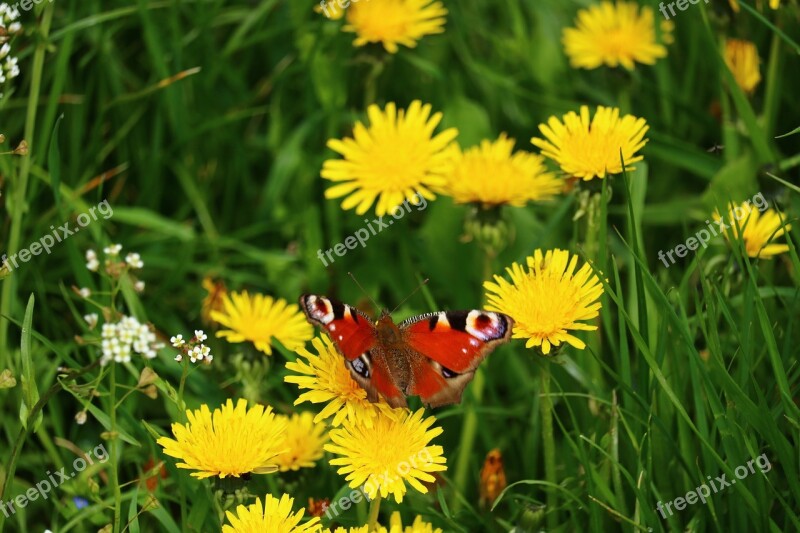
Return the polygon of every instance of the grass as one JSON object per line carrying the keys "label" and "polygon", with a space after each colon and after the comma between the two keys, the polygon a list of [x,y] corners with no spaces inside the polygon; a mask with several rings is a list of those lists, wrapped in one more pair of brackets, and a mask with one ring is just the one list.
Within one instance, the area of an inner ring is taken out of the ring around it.
{"label": "grass", "polygon": [[[280,347],[268,359],[248,345],[213,339],[214,364],[185,376],[168,348],[148,365],[158,374],[155,399],[137,390],[141,362],[99,367],[97,349],[75,339],[87,333],[82,316],[91,310],[71,287],[89,287],[101,301],[112,288],[86,270],[84,252],[118,242],[143,256],[146,291],[139,295],[124,281],[115,302],[166,336],[201,328],[202,277],[293,301],[306,291],[356,304],[366,297],[346,274],[352,272],[372,298],[392,309],[426,277],[430,283],[401,306],[394,319],[439,309],[473,308],[483,304],[482,281],[537,249],[568,248],[594,264],[605,286],[598,332],[582,336],[588,347],[545,360],[516,340],[486,359],[461,404],[434,411],[449,465],[442,482],[429,496],[411,490],[401,505],[384,499],[378,518],[387,525],[390,511],[400,509],[407,524],[416,514],[446,531],[783,531],[800,530],[799,402],[800,278],[796,228],[784,238],[792,250],[773,260],[756,260],[721,240],[665,269],[656,252],[686,242],[718,206],[762,192],[797,226],[799,148],[796,131],[800,117],[796,2],[776,12],[747,4],[732,18],[723,2],[697,5],[675,19],[675,40],[666,59],[631,72],[571,70],[560,44],[561,31],[589,1],[450,2],[446,31],[390,56],[377,47],[353,48],[352,37],[299,1],[53,1],[23,14],[24,33],[12,41],[23,74],[4,88],[0,111],[4,148],[27,140],[28,156],[0,155],[1,247],[10,255],[106,199],[114,211],[0,280],[0,372],[8,369],[17,384],[0,389],[2,501],[23,493],[64,466],[69,472],[77,452],[105,444],[111,456],[9,517],[0,514],[0,531],[216,531],[235,497],[220,498],[210,483],[190,478],[154,441],[182,416],[181,402],[191,409],[241,396],[292,413],[298,389],[282,382],[293,353]],[[608,180],[589,197],[574,191],[549,204],[503,210],[516,238],[488,261],[477,245],[461,240],[469,210],[443,196],[326,268],[315,255],[363,227],[363,219],[323,198],[322,162],[335,156],[324,143],[348,134],[369,103],[396,101],[401,108],[418,98],[444,113],[444,126],[458,128],[462,147],[507,132],[526,151],[541,122],[584,105],[614,105],[648,120],[650,139],[635,170]],[[327,462],[329,454],[313,470],[253,478],[250,494],[291,494],[298,510],[311,497],[337,499],[351,490]],[[762,58],[762,83],[752,97],[739,90],[719,51],[726,34],[755,41]],[[655,508],[723,474],[736,480],[735,469],[764,453],[770,466],[665,519]],[[492,448],[501,449],[509,486],[488,509],[478,505],[479,469]],[[364,501],[338,516],[337,524],[365,525],[371,509]],[[164,463],[166,475],[153,492],[137,479],[159,474],[150,459]],[[75,424],[75,414],[88,408],[87,423]]]}

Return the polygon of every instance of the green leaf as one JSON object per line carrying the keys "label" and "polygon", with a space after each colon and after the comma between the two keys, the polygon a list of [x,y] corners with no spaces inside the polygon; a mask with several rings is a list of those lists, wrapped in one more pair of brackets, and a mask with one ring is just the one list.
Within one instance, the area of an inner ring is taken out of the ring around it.
{"label": "green leaf", "polygon": [[59,126],[64,116],[62,113],[57,120],[52,132],[50,142],[48,153],[48,168],[50,175],[50,184],[54,195],[56,207],[61,213],[61,206],[60,187],[61,181],[60,152],[58,142],[58,138]]}
{"label": "green leaf", "polygon": [[134,484],[133,493],[130,504],[128,515],[128,522],[127,526],[130,533],[140,533],[140,527],[138,519],[139,514],[138,511],[138,498],[139,484]]}
{"label": "green leaf", "polygon": [[31,293],[27,306],[23,323],[21,340],[22,376],[21,376],[23,395],[23,401],[20,410],[20,420],[25,428],[34,431],[37,429],[42,420],[42,413],[40,410],[33,422],[32,427],[29,427],[28,413],[39,400],[39,394],[35,378],[35,371],[32,359],[32,321],[35,298]]}
{"label": "green leaf", "polygon": [[775,137],[777,139],[788,137],[795,134],[800,133],[800,126],[789,132]]}

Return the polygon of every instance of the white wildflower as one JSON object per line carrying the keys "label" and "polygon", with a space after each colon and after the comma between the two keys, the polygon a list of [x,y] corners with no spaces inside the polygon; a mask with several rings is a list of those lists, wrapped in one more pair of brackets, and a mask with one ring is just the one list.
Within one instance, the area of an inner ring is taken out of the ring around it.
{"label": "white wildflower", "polygon": [[83,317],[87,324],[89,328],[90,329],[94,329],[98,323],[99,317],[97,313],[90,313],[92,314],[88,314]]}
{"label": "white wildflower", "polygon": [[102,339],[101,346],[101,364],[105,365],[112,360],[116,362],[130,362],[132,354],[137,354],[151,360],[157,356],[157,350],[160,344],[156,342],[156,335],[148,325],[140,323],[136,318],[123,316],[121,320],[113,324],[103,324],[101,335]]}
{"label": "white wildflower", "polygon": [[90,249],[86,253],[86,265],[87,269],[93,272],[97,271],[100,265],[95,251]]}
{"label": "white wildflower", "polygon": [[144,267],[144,263],[141,259],[140,254],[136,253],[128,253],[125,259],[126,263],[133,269],[140,269]]}

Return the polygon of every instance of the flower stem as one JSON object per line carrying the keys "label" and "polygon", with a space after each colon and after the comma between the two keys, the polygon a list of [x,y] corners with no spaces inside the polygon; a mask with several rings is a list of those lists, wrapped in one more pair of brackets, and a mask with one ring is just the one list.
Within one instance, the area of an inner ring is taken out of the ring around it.
{"label": "flower stem", "polygon": [[[540,402],[542,425],[542,436],[544,456],[545,476],[546,481],[551,484],[556,484],[556,474],[555,447],[552,416],[553,403],[550,394],[550,383],[551,379],[550,362],[545,360],[542,363]],[[547,529],[552,532],[557,528],[558,522],[556,510],[556,496],[552,486],[548,486],[546,496]]]}
{"label": "flower stem", "polygon": [[181,413],[185,413],[184,389],[188,374],[189,369],[189,365],[188,356],[184,355],[182,362],[183,364],[183,369],[178,392],[178,407]]}
{"label": "flower stem", "polygon": [[[455,491],[452,495],[451,506],[453,514],[457,513],[461,507],[463,501],[458,495],[466,495],[470,462],[478,425],[478,415],[475,408],[482,401],[485,378],[483,370],[480,366],[475,373],[474,379],[470,386],[472,393],[472,399],[466,407],[466,412],[459,446],[459,450],[454,477]],[[487,280],[491,277],[493,261],[496,256],[488,249],[484,249],[483,280]]]}
{"label": "flower stem", "polygon": [[470,387],[473,395],[473,400],[468,404],[461,436],[454,480],[456,491],[453,495],[451,506],[453,513],[457,513],[461,506],[462,499],[458,497],[459,494],[466,495],[470,463],[473,447],[478,425],[478,418],[476,407],[482,399],[482,394],[485,382],[483,370],[479,367],[475,373],[475,377]]}
{"label": "flower stem", "polygon": [[[26,200],[28,180],[32,165],[32,158],[35,154],[34,137],[37,112],[39,104],[41,85],[45,56],[47,48],[50,44],[48,40],[54,9],[52,4],[48,4],[45,8],[39,28],[39,38],[33,57],[33,65],[24,133],[24,137],[33,153],[22,157],[20,171],[17,180],[12,180],[13,192],[13,202],[9,202],[9,207],[13,205],[9,235],[6,247],[6,253],[10,256],[18,251],[22,232],[23,216],[28,208]],[[7,317],[11,315],[12,300],[16,294],[17,276],[9,276],[3,283],[2,295],[0,299],[0,315]],[[0,320],[0,364],[3,368],[12,366],[7,359],[7,347],[9,320]]]}
{"label": "flower stem", "polygon": [[380,492],[378,492],[375,497],[370,503],[369,515],[368,520],[368,532],[371,533],[377,529],[378,519],[381,501],[382,499]]}
{"label": "flower stem", "polygon": [[120,531],[121,505],[122,507],[121,489],[119,481],[119,440],[116,433],[116,410],[115,406],[116,398],[116,364],[112,361],[110,375],[110,384],[109,403],[112,407],[110,411],[110,430],[111,435],[110,446],[111,448],[110,455],[112,459],[111,478],[112,488],[114,492],[114,513],[113,530],[115,533]]}

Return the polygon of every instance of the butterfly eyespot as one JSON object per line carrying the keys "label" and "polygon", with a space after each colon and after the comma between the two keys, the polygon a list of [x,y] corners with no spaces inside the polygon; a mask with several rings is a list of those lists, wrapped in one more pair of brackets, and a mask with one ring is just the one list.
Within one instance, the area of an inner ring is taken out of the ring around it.
{"label": "butterfly eyespot", "polygon": [[458,376],[459,374],[447,368],[442,366],[441,369],[442,376],[449,379]]}
{"label": "butterfly eyespot", "polygon": [[353,370],[359,375],[365,378],[369,378],[370,374],[369,368],[370,362],[368,352],[359,357],[351,361],[350,360],[350,365]]}

